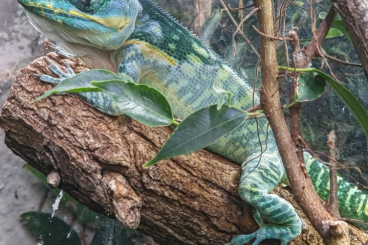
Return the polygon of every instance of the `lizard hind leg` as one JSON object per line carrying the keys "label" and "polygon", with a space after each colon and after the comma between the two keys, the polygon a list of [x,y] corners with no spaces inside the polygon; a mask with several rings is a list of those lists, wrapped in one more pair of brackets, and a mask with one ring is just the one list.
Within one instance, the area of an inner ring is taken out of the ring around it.
{"label": "lizard hind leg", "polygon": [[[239,186],[239,193],[241,198],[245,201],[250,204],[256,209],[255,214],[255,218],[260,227],[254,234],[242,235],[234,237],[229,245],[242,245],[251,240],[255,239],[252,245],[257,245],[264,240],[269,239],[273,239],[280,240],[285,245],[300,234],[301,230],[301,221],[290,203],[274,194],[269,194],[270,191],[274,189],[279,182],[284,172],[280,157],[268,156],[264,154],[259,163],[259,158],[255,159],[243,166],[241,180]],[[269,223],[263,223],[261,217],[261,216],[266,219]]]}

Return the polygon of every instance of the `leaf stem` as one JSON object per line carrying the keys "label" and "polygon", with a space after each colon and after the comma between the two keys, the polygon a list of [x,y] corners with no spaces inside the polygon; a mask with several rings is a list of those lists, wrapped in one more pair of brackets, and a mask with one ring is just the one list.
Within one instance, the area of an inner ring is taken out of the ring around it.
{"label": "leaf stem", "polygon": [[233,94],[229,93],[228,94],[228,107],[231,107],[231,95]]}
{"label": "leaf stem", "polygon": [[279,66],[277,67],[281,70],[287,70],[295,72],[313,72],[317,69],[311,68],[298,68],[300,69],[294,68],[290,68],[290,67],[288,68],[284,66]]}
{"label": "leaf stem", "polygon": [[175,121],[174,119],[172,122],[172,125],[173,123],[176,127],[177,126],[181,123]]}
{"label": "leaf stem", "polygon": [[290,103],[284,106],[283,105],[283,109],[287,109],[294,105],[294,104],[298,102],[295,100]]}

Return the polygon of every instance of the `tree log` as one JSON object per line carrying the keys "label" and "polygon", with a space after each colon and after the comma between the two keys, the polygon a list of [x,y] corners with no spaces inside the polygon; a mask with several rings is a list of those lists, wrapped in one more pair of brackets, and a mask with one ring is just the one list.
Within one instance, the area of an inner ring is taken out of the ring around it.
{"label": "tree log", "polygon": [[[3,107],[0,123],[6,134],[5,139],[6,145],[16,154],[46,175],[58,173],[60,177],[59,187],[93,210],[117,219],[128,228],[137,228],[160,244],[223,244],[230,241],[233,236],[255,231],[258,227],[252,218],[252,208],[240,200],[237,191],[237,185],[240,175],[240,167],[232,162],[205,150],[163,161],[147,169],[142,168],[142,164],[151,159],[158,151],[170,134],[171,130],[167,128],[150,128],[125,116],[115,117],[105,115],[85,103],[76,95],[55,95],[32,104],[35,98],[52,88],[51,84],[40,82],[34,74],[52,74],[45,61],[45,57],[41,57],[21,70],[12,86],[7,100]],[[303,234],[294,241],[306,244],[323,244],[322,240],[293,200],[292,196],[287,189],[279,187],[274,192],[291,202],[306,224]],[[61,67],[64,61],[68,62],[77,73],[87,69],[75,60],[66,60],[54,53],[50,53],[47,57]],[[361,244],[368,239],[368,235],[359,229],[351,226],[352,244]],[[279,244],[273,241],[262,244]]]}
{"label": "tree log", "polygon": [[340,15],[350,35],[356,51],[360,58],[362,64],[367,76],[368,76],[368,13],[368,1],[364,0],[331,0],[334,6]]}

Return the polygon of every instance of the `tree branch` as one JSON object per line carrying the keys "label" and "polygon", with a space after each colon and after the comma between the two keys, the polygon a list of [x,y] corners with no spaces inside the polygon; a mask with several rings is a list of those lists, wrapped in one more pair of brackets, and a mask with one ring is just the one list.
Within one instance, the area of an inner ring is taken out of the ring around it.
{"label": "tree branch", "polygon": [[333,130],[328,134],[327,139],[327,144],[329,155],[333,160],[329,161],[331,165],[329,166],[330,174],[330,195],[326,205],[330,213],[336,218],[340,218],[340,216],[338,206],[338,186],[337,181],[336,160],[336,146],[335,148],[336,135],[334,130]]}
{"label": "tree branch", "polygon": [[[227,14],[233,23],[236,27],[239,26],[239,25],[232,15],[228,8],[224,2],[225,1],[221,0],[220,1]],[[239,31],[239,32],[243,38],[250,46],[255,54],[259,57],[259,54],[257,50],[248,38],[244,33],[243,31]]]}
{"label": "tree branch", "polygon": [[324,56],[324,57],[334,61],[342,64],[348,66],[362,67],[362,64],[347,62],[349,61],[344,61],[332,56],[325,53]]}
{"label": "tree branch", "polygon": [[[161,244],[223,244],[229,242],[233,236],[252,232],[258,228],[252,217],[252,208],[238,198],[237,187],[240,175],[240,167],[223,158],[204,150],[191,154],[167,160],[145,170],[140,166],[156,154],[170,134],[170,130],[166,128],[150,128],[126,117],[113,117],[105,115],[86,104],[76,95],[55,95],[33,104],[30,102],[53,86],[40,82],[33,74],[52,74],[43,58],[39,58],[28,67],[21,70],[11,88],[8,99],[3,108],[0,123],[6,134],[5,140],[8,147],[38,170],[49,176],[52,183],[59,183],[59,187],[90,208],[120,220],[128,227],[134,227],[140,219],[139,230],[152,237]],[[292,203],[306,224],[307,229],[294,242],[302,244],[322,244],[321,239],[294,200],[289,191],[277,187],[275,193]],[[368,235],[356,228],[351,228],[357,245],[368,239]],[[48,58],[59,65],[66,61],[54,53],[49,53]],[[66,60],[77,73],[85,69],[74,61]],[[56,171],[61,180],[52,181]],[[277,244],[268,241],[266,244]]]}
{"label": "tree branch", "polygon": [[368,71],[368,17],[367,12],[368,6],[368,2],[363,0],[331,0],[335,8],[339,13],[350,35],[355,48],[359,56],[367,77]]}
{"label": "tree branch", "polygon": [[[261,36],[261,64],[262,74],[261,101],[262,107],[268,118],[276,140],[280,154],[283,160],[284,164],[295,198],[306,213],[314,226],[327,244],[349,244],[349,235],[346,227],[346,223],[334,220],[326,210],[315,190],[309,177],[304,175],[300,162],[296,154],[295,146],[290,136],[281,108],[277,78],[278,73],[276,52],[274,42],[265,36]],[[273,9],[272,2],[267,0],[255,0],[256,6],[261,9],[257,12],[259,21],[260,31],[268,36],[274,36],[273,15]]]}
{"label": "tree branch", "polygon": [[306,67],[314,58],[319,56],[321,53],[321,47],[323,42],[329,31],[336,16],[336,12],[335,7],[331,6],[327,14],[327,15],[315,33],[313,33],[313,37],[310,44],[307,47],[305,51],[306,55],[309,60],[308,64],[307,64],[302,67]]}

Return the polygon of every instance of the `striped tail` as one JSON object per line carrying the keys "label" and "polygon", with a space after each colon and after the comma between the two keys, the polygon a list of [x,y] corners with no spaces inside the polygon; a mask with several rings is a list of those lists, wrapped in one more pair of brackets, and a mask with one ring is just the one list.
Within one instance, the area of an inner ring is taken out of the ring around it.
{"label": "striped tail", "polygon": [[[339,176],[337,177],[338,191],[338,201],[339,211],[341,216],[346,218],[357,219],[362,221],[368,223],[368,194],[358,189],[358,187],[351,183],[346,181],[343,177]],[[320,162],[313,158],[310,154],[304,152],[304,156],[308,173],[311,179],[318,194],[322,199],[326,201],[328,199],[330,190],[329,175],[329,169]],[[357,222],[356,225],[361,227],[368,230],[368,225],[366,226]]]}

